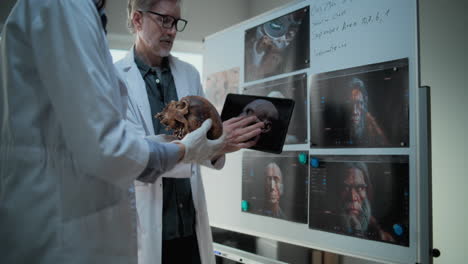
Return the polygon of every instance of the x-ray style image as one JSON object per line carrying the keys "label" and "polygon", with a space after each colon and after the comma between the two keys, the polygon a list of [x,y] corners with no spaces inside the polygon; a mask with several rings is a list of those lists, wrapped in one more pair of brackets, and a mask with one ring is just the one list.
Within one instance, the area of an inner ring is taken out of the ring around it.
{"label": "x-ray style image", "polygon": [[255,122],[263,122],[264,126],[262,129],[262,133],[255,138],[256,144],[250,149],[280,154],[282,151],[294,107],[294,101],[291,99],[267,97],[235,94],[228,94],[222,111],[221,118],[224,121],[234,117],[245,116],[256,116],[257,118]]}
{"label": "x-ray style image", "polygon": [[303,144],[307,142],[307,74],[300,74],[292,76],[255,85],[244,87],[244,94],[281,98],[289,98],[295,100],[295,108],[292,115],[290,124],[285,141],[285,144]]}
{"label": "x-ray style image", "polygon": [[227,94],[232,93],[237,93],[239,85],[239,66],[225,71],[214,73],[210,75],[206,78],[205,85],[205,91],[207,99],[213,104],[219,113],[221,113],[222,108],[227,95]]}
{"label": "x-ray style image", "polygon": [[268,216],[295,222],[307,223],[307,205],[308,167],[307,163],[300,163],[297,156],[302,152],[293,151],[284,152],[279,155],[250,151],[244,151],[242,161],[242,211],[244,212]]}
{"label": "x-ray style image", "polygon": [[387,156],[310,156],[310,189],[309,228],[365,239],[395,244],[409,247],[409,173],[408,156],[404,155]]}
{"label": "x-ray style image", "polygon": [[398,60],[318,74],[312,77],[311,88],[310,109],[311,147],[409,147],[409,97],[408,58]]}
{"label": "x-ray style image", "polygon": [[245,82],[252,81],[283,73],[286,73],[309,67],[309,7],[304,7],[296,11],[277,18],[245,31],[245,57],[244,78]]}

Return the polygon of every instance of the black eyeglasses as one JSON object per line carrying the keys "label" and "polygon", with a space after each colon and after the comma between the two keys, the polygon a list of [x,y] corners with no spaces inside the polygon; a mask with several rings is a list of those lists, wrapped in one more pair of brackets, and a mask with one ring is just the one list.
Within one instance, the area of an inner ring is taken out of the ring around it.
{"label": "black eyeglasses", "polygon": [[167,29],[171,29],[175,24],[175,27],[176,31],[181,32],[184,30],[188,22],[187,20],[176,18],[170,15],[166,15],[151,11],[147,10],[148,11],[139,10],[139,12],[145,12],[159,16],[162,18],[162,27]]}

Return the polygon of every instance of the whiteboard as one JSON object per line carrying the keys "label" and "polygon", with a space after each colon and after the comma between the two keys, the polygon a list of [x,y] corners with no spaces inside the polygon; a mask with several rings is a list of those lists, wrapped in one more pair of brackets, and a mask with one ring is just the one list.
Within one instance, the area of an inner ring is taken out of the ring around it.
{"label": "whiteboard", "polygon": [[[228,154],[225,167],[219,171],[203,168],[202,172],[208,206],[210,221],[212,226],[252,235],[286,242],[316,249],[373,260],[392,263],[415,263],[421,261],[420,249],[423,242],[420,238],[421,232],[427,232],[425,224],[421,224],[421,212],[418,208],[421,202],[420,177],[419,173],[421,164],[419,159],[418,130],[418,81],[417,0],[399,0],[385,1],[365,0],[309,0],[295,2],[271,11],[207,37],[204,44],[204,79],[213,74],[239,67],[239,79],[237,93],[243,93],[245,87],[305,73],[308,77],[307,106],[307,144],[286,144],[283,149],[283,153],[306,153],[308,157],[323,156],[403,156],[408,158],[409,217],[408,244],[405,246],[366,239],[310,228],[308,223],[289,221],[263,215],[243,212],[241,208],[242,192],[243,155],[247,150]],[[408,120],[409,126],[408,145],[401,147],[325,147],[310,147],[310,107],[311,86],[314,77],[320,74],[387,62],[407,58],[408,70]],[[309,62],[306,67],[257,79],[246,81],[245,70],[245,37],[247,31],[271,20],[307,7],[309,13]]]}

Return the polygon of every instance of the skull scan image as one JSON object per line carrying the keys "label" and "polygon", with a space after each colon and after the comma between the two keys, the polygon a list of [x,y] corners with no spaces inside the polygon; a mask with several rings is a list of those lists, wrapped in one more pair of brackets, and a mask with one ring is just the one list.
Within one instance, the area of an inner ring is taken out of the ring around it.
{"label": "skull scan image", "polygon": [[181,139],[187,134],[199,128],[206,119],[211,118],[212,120],[212,126],[207,135],[207,139],[218,139],[222,134],[223,130],[221,118],[213,105],[206,99],[200,96],[186,96],[177,101],[171,101],[162,111],[154,116],[159,119],[161,123],[166,126],[166,130],[173,129],[173,135],[179,139]]}
{"label": "skull scan image", "polygon": [[258,118],[256,122],[264,122],[264,128],[262,129],[262,133],[255,138],[254,141],[257,142],[265,135],[271,134],[272,129],[274,128],[274,124],[278,121],[279,117],[279,113],[274,104],[269,101],[262,99],[258,99],[251,102],[244,107],[242,113],[238,116],[250,116],[254,115]]}

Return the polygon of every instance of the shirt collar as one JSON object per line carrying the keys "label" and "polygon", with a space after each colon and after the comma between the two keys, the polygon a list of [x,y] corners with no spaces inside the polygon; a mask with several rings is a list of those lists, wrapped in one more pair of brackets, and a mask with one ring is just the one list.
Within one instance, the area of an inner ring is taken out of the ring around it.
{"label": "shirt collar", "polygon": [[169,71],[170,73],[169,61],[168,57],[163,57],[162,64],[161,62],[161,67],[152,67],[148,65],[136,54],[135,49],[134,52],[134,59],[137,66],[143,76],[144,76],[149,73],[152,72],[154,73],[157,72],[157,68],[161,68],[160,69],[162,73]]}

